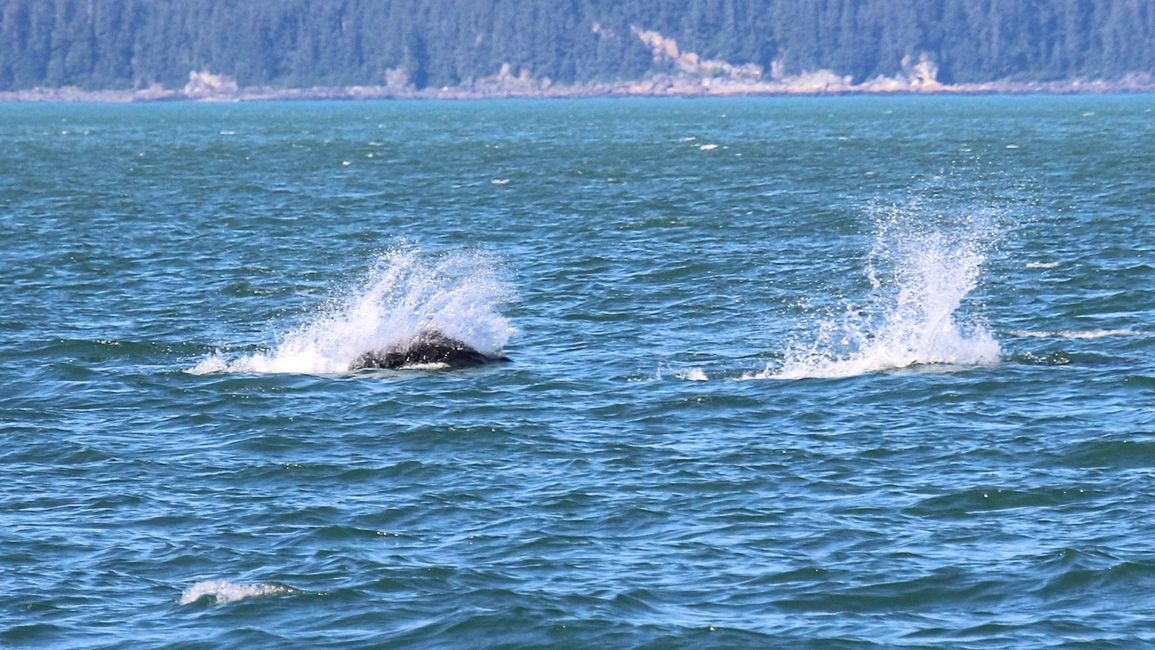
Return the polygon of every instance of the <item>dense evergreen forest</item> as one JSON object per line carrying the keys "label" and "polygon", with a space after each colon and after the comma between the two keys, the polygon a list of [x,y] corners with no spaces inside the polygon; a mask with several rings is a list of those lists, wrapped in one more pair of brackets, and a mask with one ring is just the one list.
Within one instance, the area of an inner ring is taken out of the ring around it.
{"label": "dense evergreen forest", "polygon": [[416,88],[459,85],[507,71],[557,83],[636,79],[666,71],[636,32],[649,29],[676,40],[682,51],[737,64],[753,63],[783,75],[829,69],[858,81],[899,73],[904,57],[927,56],[939,66],[939,81],[946,83],[1078,79],[1117,79],[1132,73],[1155,73],[1155,3],[1151,0],[0,0],[0,90],[71,86],[89,89],[143,88],[156,84],[179,89],[194,69],[229,75],[243,86],[297,87],[404,83]]}

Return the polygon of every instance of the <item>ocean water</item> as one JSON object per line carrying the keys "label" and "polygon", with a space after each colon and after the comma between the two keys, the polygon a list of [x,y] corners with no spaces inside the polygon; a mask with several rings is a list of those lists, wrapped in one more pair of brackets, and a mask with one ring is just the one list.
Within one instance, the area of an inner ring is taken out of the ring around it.
{"label": "ocean water", "polygon": [[[1155,96],[950,97],[0,106],[0,647],[617,647],[1138,647],[1155,641]],[[359,353],[396,344],[429,326],[513,362],[462,369],[347,370]]]}

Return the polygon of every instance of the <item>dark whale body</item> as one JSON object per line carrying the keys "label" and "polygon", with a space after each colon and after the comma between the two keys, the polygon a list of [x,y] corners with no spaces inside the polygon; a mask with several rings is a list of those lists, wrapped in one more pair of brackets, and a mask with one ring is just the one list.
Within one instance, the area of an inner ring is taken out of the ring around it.
{"label": "dark whale body", "polygon": [[448,336],[437,330],[426,330],[404,343],[380,350],[371,350],[357,357],[350,365],[349,370],[354,371],[362,369],[396,369],[425,364],[443,364],[453,368],[469,367],[497,362],[509,361],[508,357],[483,353],[463,342]]}

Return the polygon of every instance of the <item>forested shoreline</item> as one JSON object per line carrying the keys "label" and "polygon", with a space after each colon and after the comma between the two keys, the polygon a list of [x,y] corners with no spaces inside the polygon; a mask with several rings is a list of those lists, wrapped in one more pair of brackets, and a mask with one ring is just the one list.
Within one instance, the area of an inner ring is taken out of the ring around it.
{"label": "forested shoreline", "polygon": [[254,0],[239,3],[205,0],[0,0],[0,91],[61,88],[132,91],[187,88],[191,72],[205,71],[241,88],[379,87],[401,94],[445,88],[474,89],[494,84],[543,92],[561,86],[618,84],[631,80],[692,79],[720,85],[769,84],[822,72],[848,87],[865,87],[879,78],[949,85],[1056,83],[1066,80],[1148,79],[1155,70],[1155,4],[1141,0],[687,0]]}

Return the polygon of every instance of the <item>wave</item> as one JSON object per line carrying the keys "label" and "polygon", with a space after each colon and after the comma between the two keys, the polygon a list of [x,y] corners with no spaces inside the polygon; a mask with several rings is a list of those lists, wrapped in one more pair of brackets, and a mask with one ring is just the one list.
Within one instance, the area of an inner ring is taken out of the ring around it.
{"label": "wave", "polygon": [[658,381],[665,380],[668,375],[672,374],[674,378],[683,381],[708,381],[711,379],[701,367],[676,368],[669,366],[659,366],[651,379]]}
{"label": "wave", "polygon": [[416,250],[392,250],[380,256],[360,283],[320,308],[318,313],[290,332],[277,337],[279,342],[271,349],[231,358],[218,351],[186,371],[193,374],[230,373],[269,373],[334,374],[347,372],[353,360],[368,350],[388,348],[413,338],[418,332],[436,330],[483,353],[497,356],[515,330],[498,309],[516,298],[514,290],[500,278],[495,260],[481,253],[457,252],[431,258]]}
{"label": "wave", "polygon": [[183,591],[178,602],[182,605],[187,605],[199,602],[204,599],[213,604],[227,604],[248,598],[299,593],[296,589],[282,585],[262,583],[235,583],[223,579],[198,582]]}
{"label": "wave", "polygon": [[979,316],[963,316],[964,299],[976,288],[988,248],[992,246],[1000,229],[993,215],[983,211],[956,218],[911,207],[891,207],[874,217],[874,236],[865,271],[871,290],[864,307],[846,306],[842,313],[816,318],[814,339],[787,347],[780,362],[743,378],[773,379],[838,378],[923,365],[967,366],[996,364],[1000,357],[1000,345]]}

